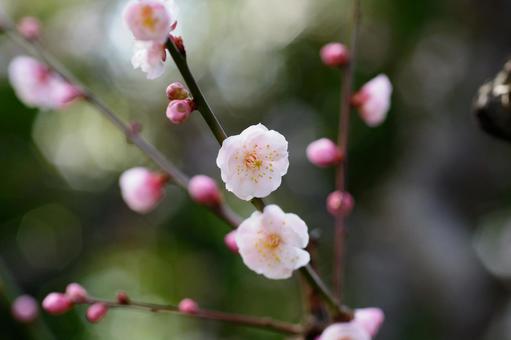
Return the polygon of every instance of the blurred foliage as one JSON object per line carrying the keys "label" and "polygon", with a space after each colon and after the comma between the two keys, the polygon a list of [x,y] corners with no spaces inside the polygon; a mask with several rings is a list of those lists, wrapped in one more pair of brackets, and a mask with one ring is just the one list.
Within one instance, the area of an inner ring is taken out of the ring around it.
{"label": "blurred foliage", "polygon": [[[349,186],[357,201],[356,212],[349,222],[350,229],[346,300],[352,306],[382,306],[388,318],[378,339],[468,339],[511,340],[511,309],[509,303],[509,243],[511,191],[509,146],[481,134],[471,116],[471,103],[479,85],[499,71],[511,47],[511,2],[504,0],[395,0],[363,1],[363,23],[355,85],[359,86],[380,72],[388,73],[395,86],[392,109],[386,123],[375,129],[367,128],[355,114],[351,126]],[[0,254],[20,288],[41,300],[49,291],[62,290],[68,282],[79,281],[94,295],[111,299],[119,289],[139,300],[175,303],[184,297],[194,297],[207,308],[299,321],[302,316],[299,280],[269,281],[249,271],[222,244],[226,226],[203,208],[193,205],[179,188],[169,187],[166,200],[155,212],[142,217],[127,210],[118,193],[117,178],[122,170],[134,165],[154,166],[89,106],[78,103],[61,112],[39,112],[22,106],[4,78],[10,58],[23,52],[4,38],[0,38],[0,160]],[[323,136],[336,137],[339,99],[339,73],[321,65],[317,52],[324,43],[349,36],[351,7],[349,0],[242,0],[179,0],[179,30],[184,38],[193,71],[228,131],[236,134],[247,126],[260,121],[284,134],[290,142],[291,166],[282,188],[269,199],[300,215],[321,234],[319,270],[328,281],[330,276],[333,220],[325,213],[324,198],[333,186],[333,171],[315,168],[306,162],[304,150],[308,142]],[[180,77],[170,62],[162,79],[150,82],[129,64],[132,41],[119,16],[125,1],[3,0],[0,5],[14,20],[24,15],[38,16],[44,24],[44,43],[126,120],[141,121],[144,134],[188,174],[204,173],[219,178],[215,162],[217,146],[198,114],[182,127],[171,126],[163,116],[166,84]],[[82,307],[72,312],[60,317],[41,316],[56,339],[279,339],[283,337],[268,332],[165,315],[154,315],[133,311],[113,311],[98,325],[87,324]],[[9,291],[3,283],[4,299],[0,309],[1,339],[47,339],[46,334],[14,322],[9,314],[9,301],[18,293]],[[239,213],[247,217],[253,208],[225,195]]]}

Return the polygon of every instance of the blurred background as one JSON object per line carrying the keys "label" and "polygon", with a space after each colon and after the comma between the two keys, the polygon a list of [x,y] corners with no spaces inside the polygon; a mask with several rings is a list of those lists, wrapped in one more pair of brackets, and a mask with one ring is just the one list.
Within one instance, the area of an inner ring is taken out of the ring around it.
{"label": "blurred background", "polygon": [[[353,116],[350,149],[349,188],[358,202],[349,222],[346,303],[355,307],[380,306],[388,318],[377,338],[383,340],[511,340],[511,146],[481,133],[473,117],[470,106],[479,86],[502,68],[511,47],[511,0],[367,0],[363,2],[363,20],[355,84],[359,86],[379,73],[387,73],[395,86],[392,109],[386,122],[379,128],[367,128],[357,116]],[[2,36],[0,40],[0,199],[1,339],[283,339],[274,333],[172,316],[124,310],[112,311],[98,326],[86,323],[82,306],[61,317],[40,314],[40,323],[28,327],[15,321],[10,314],[10,303],[16,295],[8,281],[40,301],[49,291],[62,291],[68,282],[81,282],[94,297],[111,298],[121,289],[137,300],[174,303],[191,296],[206,308],[274,317],[297,323],[303,315],[298,278],[272,282],[248,270],[222,243],[227,228],[205,209],[194,205],[179,188],[168,186],[167,197],[155,212],[142,216],[131,212],[120,198],[117,176],[130,166],[154,166],[89,105],[78,103],[60,112],[40,112],[21,105],[5,77],[10,58],[26,53]],[[319,271],[329,282],[331,269],[333,222],[324,209],[325,196],[333,189],[333,171],[313,167],[305,159],[305,145],[321,136],[335,138],[339,98],[339,73],[322,65],[317,51],[325,43],[350,36],[351,0],[178,0],[178,33],[183,35],[193,72],[229,133],[238,133],[249,125],[261,122],[285,135],[290,143],[290,169],[280,189],[267,201],[276,202],[285,210],[298,213],[321,237]],[[200,173],[220,178],[214,162],[218,146],[198,113],[184,125],[173,126],[164,118],[166,84],[181,78],[170,61],[164,76],[152,82],[130,64],[133,42],[120,17],[125,0],[1,0],[0,7],[14,20],[30,14],[43,21],[44,44],[123,118],[142,122],[143,134],[190,175]],[[226,194],[227,201],[243,216],[248,216],[254,208]]]}

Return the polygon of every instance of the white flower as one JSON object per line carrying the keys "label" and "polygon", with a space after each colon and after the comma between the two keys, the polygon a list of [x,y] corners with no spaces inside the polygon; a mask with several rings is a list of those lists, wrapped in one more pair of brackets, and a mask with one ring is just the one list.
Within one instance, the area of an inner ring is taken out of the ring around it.
{"label": "white flower", "polygon": [[367,331],[358,324],[354,322],[347,323],[339,323],[333,324],[326,328],[323,332],[319,338],[319,340],[371,340],[371,337]]}
{"label": "white flower", "polygon": [[165,46],[161,44],[152,42],[140,42],[136,42],[134,54],[131,61],[132,65],[135,69],[139,68],[146,73],[148,79],[155,79],[161,76],[164,72],[164,59],[166,59],[166,53]]}
{"label": "white flower", "polygon": [[216,162],[221,171],[221,177],[226,185],[226,189],[232,192],[238,197],[244,200],[249,200],[255,197],[266,197],[280,186],[281,182],[281,177],[286,174],[289,164],[287,147],[288,149],[288,144],[284,136],[273,130],[268,130],[263,124],[257,124],[247,128],[239,135],[232,136],[225,139],[219,151]]}
{"label": "white flower", "polygon": [[307,246],[309,238],[306,224],[301,218],[294,214],[290,213],[284,213],[277,205],[270,205],[265,207],[263,213],[256,211],[248,218],[241,223],[236,232],[236,243],[243,261],[250,269],[271,279],[286,279],[290,277],[293,271],[307,264],[310,260],[310,256],[308,252],[302,249]]}

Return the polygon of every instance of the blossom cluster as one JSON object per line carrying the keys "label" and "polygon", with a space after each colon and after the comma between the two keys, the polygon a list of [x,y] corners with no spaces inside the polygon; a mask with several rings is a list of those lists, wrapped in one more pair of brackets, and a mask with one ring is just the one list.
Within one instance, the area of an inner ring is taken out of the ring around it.
{"label": "blossom cluster", "polygon": [[[298,215],[285,212],[276,204],[266,205],[259,211],[255,211],[224,238],[225,245],[234,253],[239,254],[244,264],[253,271],[270,279],[289,279],[294,271],[310,263],[310,255],[307,249],[309,238],[308,226]],[[248,127],[238,134],[226,137],[219,148],[216,160],[225,189],[244,201],[265,198],[280,187],[289,167],[288,141],[282,134],[259,123]],[[162,76],[167,53],[165,45],[177,23],[173,6],[170,0],[133,0],[125,8],[124,19],[136,42],[132,64],[146,73],[149,80]],[[19,98],[27,105],[44,109],[60,109],[85,94],[53,70],[31,57],[22,56],[14,59],[9,66],[9,78]],[[121,196],[130,209],[141,214],[146,214],[155,209],[165,196],[165,185],[173,183],[170,174],[141,167],[134,167],[123,172],[119,179]],[[392,86],[387,76],[379,75],[362,86],[360,90],[351,96],[350,105],[357,109],[362,120],[372,128],[383,123],[389,110]],[[358,309],[352,322],[329,325],[320,336],[319,340],[349,339],[356,340],[372,339],[383,321],[383,312],[375,308]],[[78,284],[69,284],[65,293],[51,293],[43,300],[42,307],[51,314],[63,314],[79,303],[90,303],[86,313],[88,321],[97,322],[107,314],[108,304],[89,300],[86,290]],[[197,106],[191,93],[178,81],[167,86],[166,95],[169,101],[164,114],[174,124],[184,123]],[[321,138],[309,144],[305,153],[310,162],[320,168],[341,166],[347,157],[345,147],[327,138]],[[223,194],[214,179],[205,175],[195,175],[188,181],[186,188],[191,199],[195,202],[209,207],[217,212],[222,210]],[[335,217],[349,215],[355,206],[353,196],[348,192],[336,190],[326,197],[326,210]],[[321,59],[328,66],[342,68],[350,62],[350,53],[343,44],[331,43],[323,47],[320,52]],[[28,297],[18,300],[18,308],[12,311],[19,320],[30,320],[35,313]],[[27,19],[18,28],[28,41],[38,39],[40,33],[38,22]],[[199,312],[197,302],[185,298],[179,305],[179,311],[192,314]]]}
{"label": "blossom cluster", "polygon": [[177,22],[174,16],[175,11],[172,1],[168,0],[134,0],[127,5],[124,12],[124,18],[127,25],[136,40],[135,45],[135,51],[131,61],[134,68],[140,68],[146,75],[148,79],[155,79],[161,76],[164,72],[164,63],[167,57],[167,53],[165,47],[165,42],[169,37],[169,33],[176,28]]}

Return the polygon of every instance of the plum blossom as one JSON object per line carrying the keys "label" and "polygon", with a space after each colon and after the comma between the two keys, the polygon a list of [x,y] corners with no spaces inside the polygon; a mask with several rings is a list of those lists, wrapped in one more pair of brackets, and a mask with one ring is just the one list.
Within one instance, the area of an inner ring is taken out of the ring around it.
{"label": "plum blossom", "polygon": [[70,300],[75,303],[82,303],[86,301],[88,297],[87,291],[80,284],[76,283],[69,283],[66,288],[65,293]]}
{"label": "plum blossom", "polygon": [[166,41],[168,35],[175,27],[176,23],[171,1],[166,0],[136,0],[130,2],[126,7],[124,11],[124,19],[136,40],[158,42],[162,44]]}
{"label": "plum blossom", "polygon": [[360,325],[354,322],[348,323],[339,323],[333,324],[326,328],[323,332],[319,338],[319,340],[371,340],[371,337],[367,331]]}
{"label": "plum blossom", "polygon": [[59,109],[63,108],[81,95],[80,90],[75,86],[67,82],[41,62],[29,56],[18,56],[11,61],[8,71],[10,82],[14,89],[19,99],[28,106],[44,109]]}
{"label": "plum blossom", "polygon": [[384,319],[384,314],[382,310],[378,308],[364,308],[360,309],[355,309],[354,318],[350,323],[338,323],[331,325],[325,329],[319,338],[319,340],[336,340],[340,339],[347,340],[369,340],[376,335]]}
{"label": "plum blossom", "polygon": [[139,68],[146,73],[148,79],[155,79],[161,76],[164,72],[164,63],[167,56],[165,47],[165,43],[170,33],[176,26],[175,14],[176,10],[173,2],[169,0],[134,0],[127,5],[124,12],[124,18],[126,23],[136,40],[134,54],[131,61],[134,68]]}
{"label": "plum blossom", "polygon": [[190,314],[195,314],[199,312],[199,307],[198,303],[194,300],[189,298],[184,298],[186,299],[181,300],[178,306],[179,311],[183,313]]}
{"label": "plum blossom", "polygon": [[363,308],[355,310],[355,315],[354,322],[360,325],[372,336],[376,335],[384,320],[384,314],[381,309],[372,307],[373,308]]}
{"label": "plum blossom", "polygon": [[166,61],[166,53],[165,46],[161,44],[153,42],[140,41],[135,43],[135,51],[133,56],[131,60],[132,65],[134,69],[140,68],[146,75],[147,79],[155,79],[163,75],[165,69],[164,64],[165,59]]}
{"label": "plum blossom", "polygon": [[238,135],[232,136],[224,140],[217,157],[216,162],[221,171],[221,177],[226,185],[226,189],[232,192],[239,198],[245,200],[249,200],[255,197],[266,197],[280,186],[282,178],[287,172],[289,164],[287,147],[288,149],[288,144],[284,136],[273,130],[268,130],[263,124],[258,124],[249,127]]}
{"label": "plum blossom", "polygon": [[309,238],[306,223],[298,216],[291,213],[284,213],[277,205],[270,205],[265,207],[263,212],[256,211],[250,217],[243,221],[237,229],[235,235],[238,248],[243,261],[250,269],[270,279],[286,279],[291,277],[293,271],[307,264],[310,260],[310,256],[308,252],[303,249],[307,246]]}
{"label": "plum blossom", "polygon": [[121,176],[119,182],[122,196],[127,205],[133,210],[139,213],[148,213],[156,207],[164,195],[164,185],[168,179],[168,178],[160,173],[151,171],[142,167],[137,167],[125,171]]}
{"label": "plum blossom", "polygon": [[362,119],[366,122],[366,124],[372,127],[376,126],[382,123],[385,119],[390,106],[390,101],[393,88],[389,78],[385,75],[381,74],[366,83],[353,97],[352,101],[354,106],[358,108]]}

